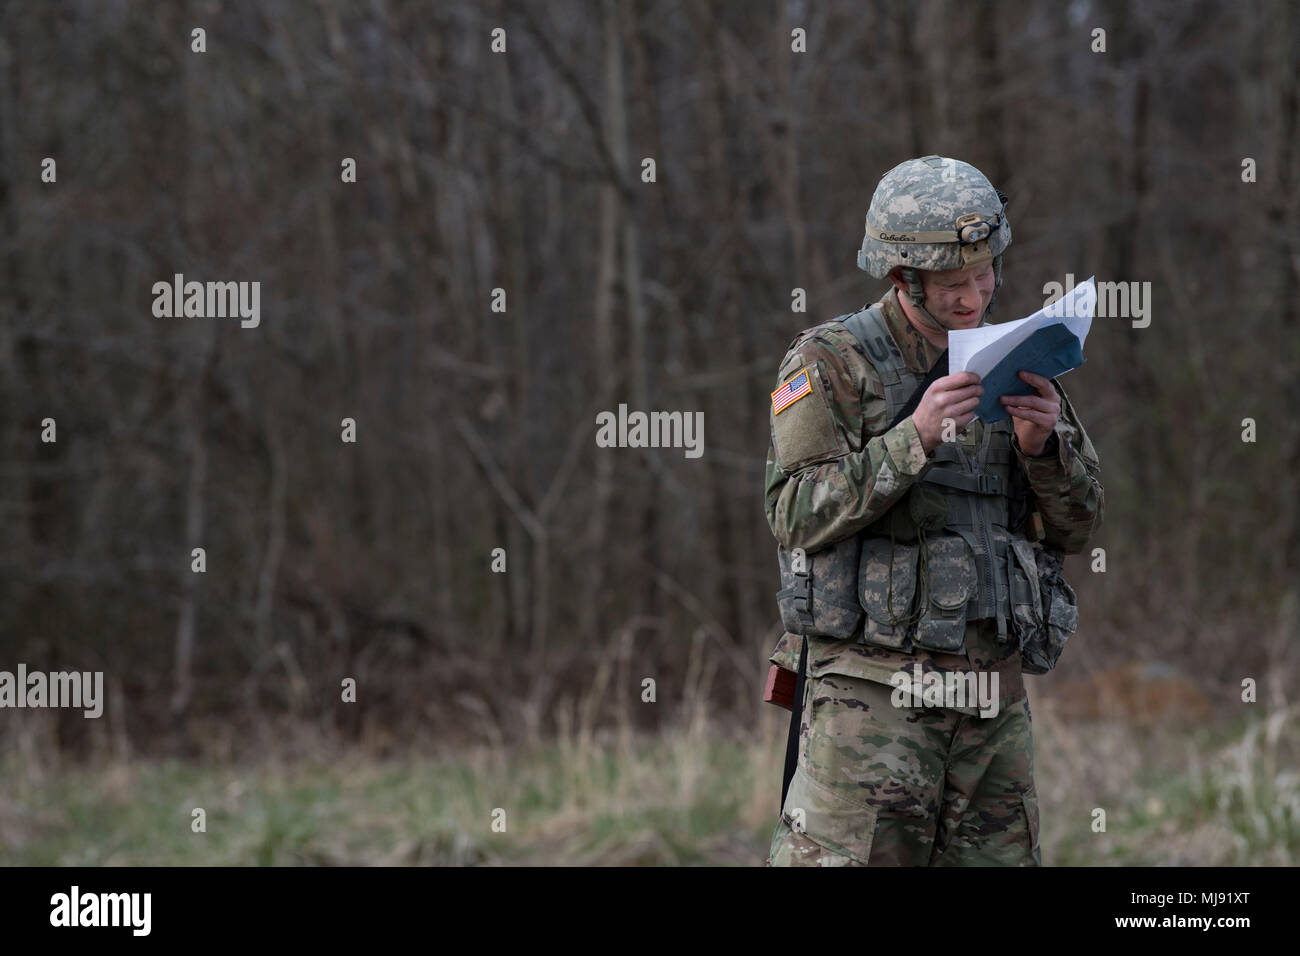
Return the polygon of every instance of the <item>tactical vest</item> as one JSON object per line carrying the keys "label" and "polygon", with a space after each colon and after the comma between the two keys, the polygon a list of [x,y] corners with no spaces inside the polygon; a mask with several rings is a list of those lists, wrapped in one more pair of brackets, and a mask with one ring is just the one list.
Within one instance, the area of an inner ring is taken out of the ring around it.
{"label": "tactical vest", "polygon": [[[1009,529],[1013,470],[1017,468],[1011,417],[991,423],[972,421],[953,441],[941,442],[905,497],[860,534],[859,599],[866,613],[861,640],[910,652],[912,645],[945,652],[963,652],[966,621],[996,618],[999,643],[1011,640],[1008,625],[1013,613],[1012,593],[1024,591],[1025,572],[1033,568],[1032,544]],[[924,378],[906,367],[879,308],[874,306],[837,319],[860,340],[884,386],[888,422],[893,421]],[[1016,581],[1016,562],[1029,563]]]}

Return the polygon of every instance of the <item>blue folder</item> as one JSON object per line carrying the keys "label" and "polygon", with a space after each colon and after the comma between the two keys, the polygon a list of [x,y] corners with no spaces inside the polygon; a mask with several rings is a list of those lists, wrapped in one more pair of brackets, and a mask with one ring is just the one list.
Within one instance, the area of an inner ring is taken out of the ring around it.
{"label": "blue folder", "polygon": [[1077,338],[1065,324],[1055,323],[1040,328],[1012,351],[981,380],[984,391],[977,413],[980,420],[991,423],[1011,416],[999,400],[1002,395],[1026,395],[1035,393],[1035,389],[1018,376],[1021,369],[1050,379],[1083,364],[1082,346]]}

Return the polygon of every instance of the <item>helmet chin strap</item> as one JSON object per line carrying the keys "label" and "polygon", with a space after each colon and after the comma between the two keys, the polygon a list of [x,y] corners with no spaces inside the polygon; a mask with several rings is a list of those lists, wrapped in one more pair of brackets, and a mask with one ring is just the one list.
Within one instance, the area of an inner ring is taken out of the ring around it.
{"label": "helmet chin strap", "polygon": [[[923,286],[918,272],[915,268],[903,266],[900,274],[909,286],[908,296],[913,307],[920,317],[923,324],[933,331],[945,333],[952,331],[937,320],[924,306],[924,295]],[[1002,283],[1001,254],[993,258],[995,277],[995,288],[981,321],[991,316],[997,291]]]}
{"label": "helmet chin strap", "polygon": [[914,267],[901,267],[901,276],[908,284],[909,290],[908,295],[914,309],[919,315],[923,324],[933,331],[937,332],[946,333],[950,330],[936,319],[924,306],[924,295],[923,286],[918,272]]}
{"label": "helmet chin strap", "polygon": [[1002,283],[1002,255],[1000,254],[992,259],[995,273],[995,287],[993,292],[990,297],[990,301],[985,313],[985,319],[991,316],[997,292]]}

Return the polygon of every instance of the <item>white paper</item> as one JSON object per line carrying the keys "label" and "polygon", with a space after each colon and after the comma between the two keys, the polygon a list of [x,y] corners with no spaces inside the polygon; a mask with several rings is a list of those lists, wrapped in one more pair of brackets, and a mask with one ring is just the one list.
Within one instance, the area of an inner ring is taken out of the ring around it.
{"label": "white paper", "polygon": [[1039,329],[1052,324],[1064,324],[1079,340],[1082,348],[1089,331],[1096,303],[1095,275],[1078,284],[1058,300],[1023,319],[964,330],[953,330],[948,333],[948,362],[950,375],[962,371],[974,371],[983,378],[1006,356]]}

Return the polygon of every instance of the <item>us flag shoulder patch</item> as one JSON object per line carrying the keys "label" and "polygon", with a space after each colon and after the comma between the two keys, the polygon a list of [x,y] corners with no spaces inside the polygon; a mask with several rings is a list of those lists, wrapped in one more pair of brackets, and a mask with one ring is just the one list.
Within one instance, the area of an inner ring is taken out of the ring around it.
{"label": "us flag shoulder patch", "polygon": [[810,376],[808,368],[805,368],[786,382],[779,388],[771,393],[772,399],[773,413],[778,414],[795,402],[811,393],[812,389]]}

